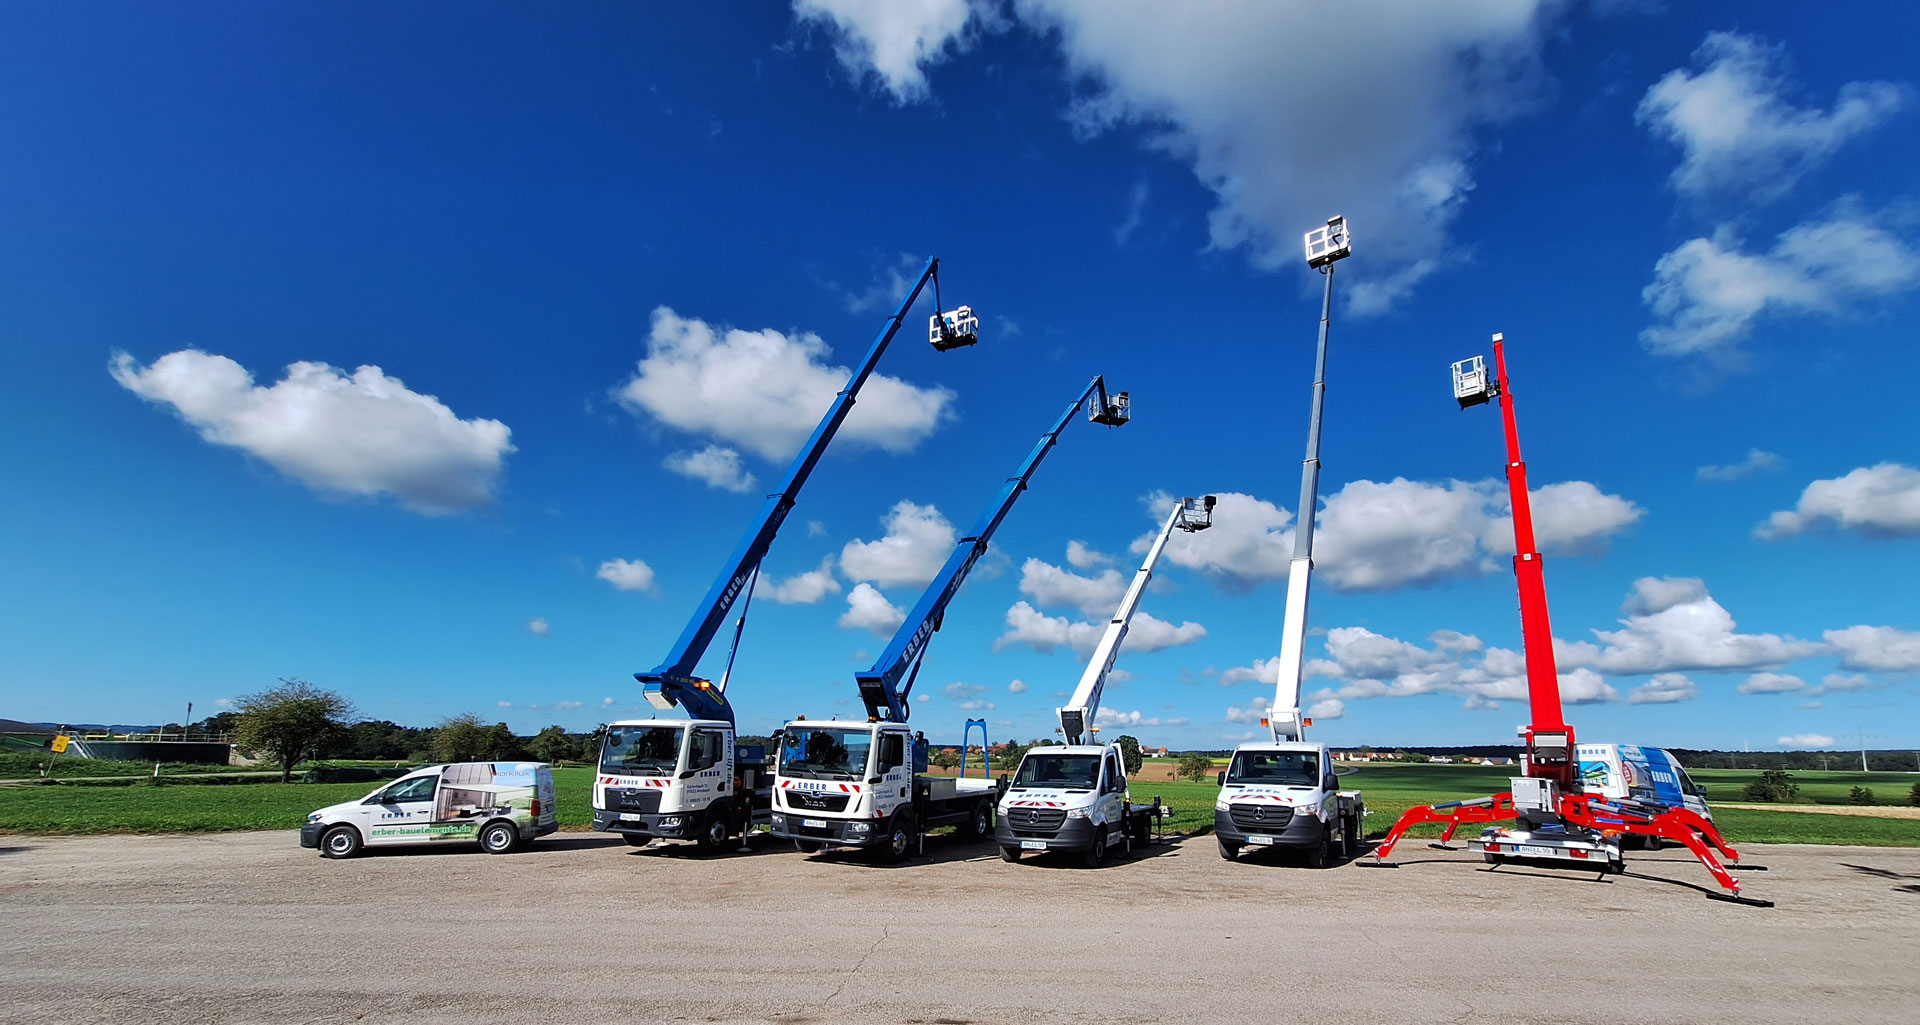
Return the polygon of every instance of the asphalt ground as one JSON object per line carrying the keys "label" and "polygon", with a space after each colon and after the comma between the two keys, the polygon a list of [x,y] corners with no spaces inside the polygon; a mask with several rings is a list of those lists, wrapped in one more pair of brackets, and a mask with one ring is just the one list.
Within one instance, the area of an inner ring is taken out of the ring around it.
{"label": "asphalt ground", "polygon": [[1688,1023],[1920,1021],[1920,850],[1786,846],[1747,849],[1747,893],[1778,903],[1763,909],[1709,900],[1710,877],[1680,851],[1639,853],[1622,876],[1508,866],[1492,871],[1469,855],[1402,845],[1393,871],[1348,865],[1315,872],[1268,851],[1226,863],[1209,837],[1155,847],[1096,871],[1044,858],[1006,865],[991,845],[930,840],[924,857],[886,868],[848,851],[808,857],[759,839],[755,852],[703,859],[677,844],[634,850],[596,834],[556,834],[523,853],[493,856],[472,849],[396,849],[336,863],[297,847],[293,832],[123,837],[0,837],[0,1022],[255,1023],[844,1022],[1426,1022]]}

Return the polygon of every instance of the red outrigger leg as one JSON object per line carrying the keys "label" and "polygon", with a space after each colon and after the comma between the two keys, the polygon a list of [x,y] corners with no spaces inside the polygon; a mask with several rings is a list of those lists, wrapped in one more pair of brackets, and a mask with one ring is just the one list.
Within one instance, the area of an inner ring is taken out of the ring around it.
{"label": "red outrigger leg", "polygon": [[1441,823],[1447,826],[1441,842],[1449,841],[1461,825],[1494,822],[1517,818],[1510,793],[1501,793],[1484,798],[1409,808],[1395,823],[1374,853],[1376,861],[1383,861],[1406,831],[1413,826],[1428,823]]}
{"label": "red outrigger leg", "polygon": [[1684,845],[1723,888],[1738,896],[1741,884],[1714,854],[1715,848],[1737,867],[1740,857],[1708,820],[1684,808],[1670,808],[1657,813],[1643,812],[1589,795],[1570,795],[1562,798],[1558,812],[1564,821],[1590,829],[1657,837]]}

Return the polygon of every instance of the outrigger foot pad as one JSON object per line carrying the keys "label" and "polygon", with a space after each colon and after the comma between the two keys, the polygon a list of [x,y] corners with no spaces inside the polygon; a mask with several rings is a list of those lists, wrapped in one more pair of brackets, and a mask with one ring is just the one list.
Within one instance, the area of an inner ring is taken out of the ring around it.
{"label": "outrigger foot pad", "polygon": [[1398,863],[1385,861],[1356,861],[1354,866],[1364,868],[1368,867],[1379,868],[1396,868],[1400,867]]}
{"label": "outrigger foot pad", "polygon": [[1724,865],[1731,871],[1747,871],[1752,872],[1763,871],[1767,871],[1766,866],[1760,865],[1751,865],[1735,862]]}
{"label": "outrigger foot pad", "polygon": [[1466,849],[1462,847],[1454,846],[1438,842],[1431,842],[1426,845],[1431,849],[1446,851],[1458,851]]}
{"label": "outrigger foot pad", "polygon": [[1706,895],[1710,899],[1749,906],[1770,908],[1775,906],[1773,901],[1732,894],[1710,893]]}

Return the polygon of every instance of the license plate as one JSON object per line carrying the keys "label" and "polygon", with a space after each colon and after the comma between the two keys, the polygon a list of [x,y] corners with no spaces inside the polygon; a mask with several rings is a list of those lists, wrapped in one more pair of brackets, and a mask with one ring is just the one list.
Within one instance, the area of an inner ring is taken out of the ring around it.
{"label": "license plate", "polygon": [[802,822],[803,827],[810,828],[824,829],[828,827],[825,820],[817,819],[803,819]]}
{"label": "license plate", "polygon": [[642,817],[641,813],[623,812],[618,814],[621,821],[640,821]]}
{"label": "license plate", "polygon": [[1526,845],[1513,845],[1511,849],[1513,853],[1523,856],[1550,857],[1554,856],[1555,852],[1554,848]]}
{"label": "license plate", "polygon": [[1258,835],[1250,835],[1247,839],[1249,844],[1256,845],[1270,845],[1274,843],[1274,838],[1270,836]]}
{"label": "license plate", "polygon": [[1022,850],[1034,850],[1043,851],[1047,849],[1047,845],[1045,841],[1037,840],[1022,840],[1020,846]]}

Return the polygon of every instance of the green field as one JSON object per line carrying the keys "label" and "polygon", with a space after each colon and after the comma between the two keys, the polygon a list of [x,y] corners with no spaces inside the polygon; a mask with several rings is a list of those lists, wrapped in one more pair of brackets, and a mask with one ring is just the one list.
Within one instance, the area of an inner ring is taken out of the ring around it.
{"label": "green field", "polygon": [[[177,780],[170,785],[138,785],[122,787],[0,786],[0,831],[36,833],[146,833],[296,828],[313,809],[366,795],[379,787],[375,783],[294,784],[264,783],[245,786],[200,786]],[[1389,763],[1343,771],[1342,786],[1363,790],[1370,814],[1365,825],[1368,837],[1382,837],[1402,811],[1412,805],[1480,796],[1505,789],[1507,769],[1474,766]],[[1731,842],[1816,843],[1884,846],[1920,846],[1920,820],[1732,809],[1715,812]],[[1138,782],[1131,787],[1136,801],[1159,796],[1174,813],[1167,826],[1174,833],[1211,829],[1216,783],[1210,782]],[[1805,799],[1843,803],[1852,785],[1867,785],[1884,797],[1904,792],[1916,777],[1902,774],[1818,773],[1795,773]],[[591,825],[591,767],[562,767],[554,770],[562,827],[578,829]],[[1756,773],[1739,770],[1712,770],[1695,774],[1716,800],[1730,800]],[[1438,836],[1438,827],[1422,827],[1413,836]]]}

